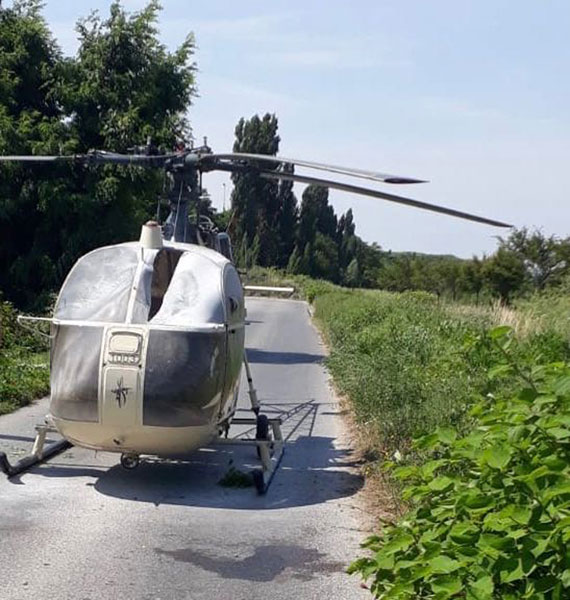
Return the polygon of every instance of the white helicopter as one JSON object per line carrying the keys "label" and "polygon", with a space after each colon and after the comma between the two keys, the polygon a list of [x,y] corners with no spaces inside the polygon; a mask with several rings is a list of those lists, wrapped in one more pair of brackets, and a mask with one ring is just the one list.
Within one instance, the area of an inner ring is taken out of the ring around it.
{"label": "white helicopter", "polygon": [[[233,261],[229,235],[217,231],[209,220],[198,217],[197,224],[189,224],[188,205],[193,202],[199,207],[203,171],[254,172],[261,177],[311,183],[378,198],[499,227],[511,227],[505,223],[363,187],[292,173],[291,165],[391,184],[421,183],[415,179],[288,158],[251,154],[213,154],[205,139],[203,147],[162,155],[141,152],[131,155],[95,151],[80,156],[0,156],[0,162],[12,161],[38,163],[66,161],[91,165],[106,163],[162,168],[168,173],[170,213],[163,227],[152,221],[143,226],[139,240],[97,249],[78,259],[61,288],[52,318],[21,317],[21,321],[42,320],[51,323],[50,409],[46,424],[39,425],[31,454],[13,465],[0,453],[0,468],[10,477],[72,444],[96,450],[120,452],[123,468],[135,469],[142,454],[167,458],[185,454],[216,441],[224,442],[231,424],[254,424],[262,469],[253,473],[258,492],[265,493],[284,450],[279,421],[262,415],[244,349],[245,323],[244,289]],[[246,369],[253,419],[236,418],[236,408],[242,364]],[[64,440],[44,447],[47,432],[57,430]]]}

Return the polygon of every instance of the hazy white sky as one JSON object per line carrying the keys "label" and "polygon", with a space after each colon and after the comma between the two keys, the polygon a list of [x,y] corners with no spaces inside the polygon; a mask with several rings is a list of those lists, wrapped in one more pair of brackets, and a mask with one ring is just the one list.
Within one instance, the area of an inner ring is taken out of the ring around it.
{"label": "hazy white sky", "polygon": [[[199,97],[189,113],[197,140],[206,134],[213,149],[220,152],[231,149],[234,127],[239,118],[272,111],[279,117],[282,155],[379,170],[428,179],[431,183],[420,186],[383,186],[385,190],[522,225],[540,227],[548,234],[569,235],[567,162],[570,155],[569,127],[570,3],[566,0],[356,0],[283,0],[238,2],[227,0],[164,0],[160,26],[163,43],[174,49],[190,30],[196,34]],[[502,230],[334,191],[330,198],[338,214],[352,206],[359,236],[386,249],[469,255],[492,251]],[[74,21],[94,8],[106,15],[111,0],[47,0],[44,15],[66,53],[73,53],[76,47]],[[223,182],[227,182],[228,198],[231,185],[227,175],[210,174],[205,182],[218,207],[222,204]],[[146,3],[140,0],[124,0],[123,5],[136,11]],[[295,187],[299,199],[302,186]]]}

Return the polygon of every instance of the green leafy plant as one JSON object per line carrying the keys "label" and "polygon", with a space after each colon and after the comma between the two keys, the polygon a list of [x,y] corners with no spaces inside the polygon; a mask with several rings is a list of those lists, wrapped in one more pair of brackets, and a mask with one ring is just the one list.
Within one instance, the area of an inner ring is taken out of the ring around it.
{"label": "green leafy plant", "polygon": [[244,472],[231,466],[218,483],[221,487],[237,488],[246,488],[254,485],[254,480],[252,474]]}
{"label": "green leafy plant", "polygon": [[397,523],[388,523],[381,536],[371,536],[363,545],[374,554],[355,561],[348,570],[372,581],[371,590],[376,598],[432,598],[438,600],[461,598],[472,600],[501,599],[556,600],[570,597],[570,368],[564,362],[538,366],[513,360],[515,342],[509,327],[498,327],[487,335],[503,359],[488,371],[490,380],[516,374],[522,384],[515,393],[485,397],[470,411],[477,424],[470,434],[462,437],[452,427],[442,427],[416,441],[416,449],[431,452],[431,459],[422,465],[388,465],[396,477],[406,484],[402,497],[410,504],[410,512]]}
{"label": "green leafy plant", "polygon": [[17,312],[10,303],[2,301],[0,294],[0,414],[4,414],[22,406],[44,395],[49,391],[48,345],[46,338],[34,334],[17,323]]}

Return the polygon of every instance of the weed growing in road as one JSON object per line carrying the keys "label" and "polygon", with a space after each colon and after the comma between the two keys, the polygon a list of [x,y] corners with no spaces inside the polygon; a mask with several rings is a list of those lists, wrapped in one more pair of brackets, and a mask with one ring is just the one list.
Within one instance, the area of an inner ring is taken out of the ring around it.
{"label": "weed growing in road", "polygon": [[241,471],[232,466],[231,466],[224,476],[220,479],[221,480],[217,483],[223,487],[238,488],[245,488],[253,486],[254,482],[252,474]]}

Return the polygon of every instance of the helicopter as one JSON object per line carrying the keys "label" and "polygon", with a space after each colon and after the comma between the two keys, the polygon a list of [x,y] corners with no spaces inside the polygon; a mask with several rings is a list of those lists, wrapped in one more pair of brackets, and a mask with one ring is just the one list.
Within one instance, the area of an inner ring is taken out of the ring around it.
{"label": "helicopter", "polygon": [[[256,433],[254,442],[263,467],[253,473],[258,492],[265,493],[285,449],[279,419],[270,419],[262,413],[245,350],[246,313],[244,295],[249,287],[243,285],[233,259],[230,237],[200,213],[202,174],[217,170],[235,173],[254,173],[260,177],[320,185],[351,193],[368,196],[494,226],[511,227],[507,223],[373,189],[294,172],[296,167],[395,185],[425,183],[419,179],[278,156],[238,153],[214,154],[204,138],[203,146],[161,154],[149,143],[128,155],[98,150],[81,155],[59,156],[0,156],[0,162],[53,163],[64,162],[91,166],[110,164],[163,169],[168,181],[167,198],[170,212],[162,227],[156,220],[143,224],[139,240],[98,248],[81,257],[71,269],[61,289],[51,318],[20,316],[21,322],[46,321],[50,323],[50,406],[46,424],[37,426],[37,436],[31,454],[12,466],[5,455],[0,455],[0,467],[9,477],[71,444],[91,449],[119,453],[121,465],[128,470],[138,466],[141,456],[172,457],[184,455],[214,442],[239,443],[226,438],[231,425],[253,425]],[[253,415],[252,419],[235,417],[242,366],[245,370]],[[48,431],[57,431],[64,439],[49,448],[43,448]],[[191,204],[196,207],[196,220],[192,224],[188,217]]]}

